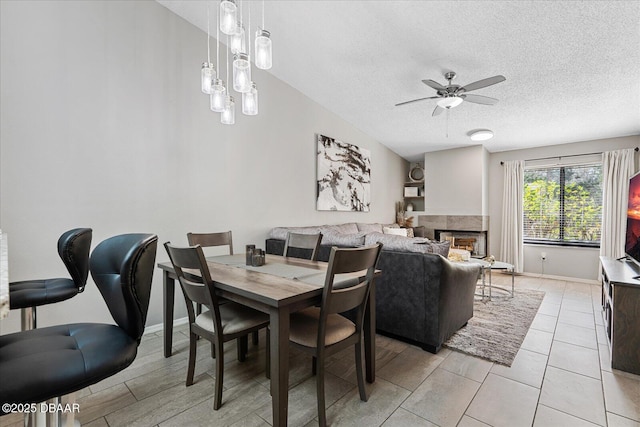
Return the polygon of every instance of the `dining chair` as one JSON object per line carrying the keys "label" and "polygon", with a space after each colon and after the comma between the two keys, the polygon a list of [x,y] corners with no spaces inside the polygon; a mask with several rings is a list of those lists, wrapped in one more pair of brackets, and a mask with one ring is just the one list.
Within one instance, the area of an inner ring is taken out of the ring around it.
{"label": "dining chair", "polygon": [[312,234],[304,234],[288,232],[283,251],[283,256],[287,257],[291,256],[299,258],[306,258],[315,261],[317,260],[319,250],[322,238],[322,233]]}
{"label": "dining chair", "polygon": [[[147,318],[157,245],[157,236],[152,234],[125,234],[106,239],[93,250],[90,259],[91,274],[116,324],[90,323],[66,324],[24,331],[0,336],[0,402],[26,404],[37,403],[69,394],[94,384],[123,370],[135,360]],[[0,416],[7,412],[7,405],[2,405]]]}
{"label": "dining chair", "polygon": [[[244,360],[246,353],[247,334],[268,326],[269,316],[252,308],[230,301],[220,304],[210,272],[201,246],[176,247],[167,242],[165,247],[180,283],[185,298],[190,328],[189,356],[186,386],[192,385],[194,376],[196,356],[196,348],[197,337],[202,337],[215,344],[215,356],[216,362],[214,399],[213,406],[214,410],[219,409],[222,403],[222,396],[224,361],[224,343],[236,339],[239,362]],[[195,302],[205,306],[209,309],[196,316],[193,306]],[[186,274],[184,269],[197,270],[200,275]]]}
{"label": "dining chair", "polygon": [[31,280],[9,283],[10,303],[10,309],[21,309],[21,330],[35,329],[37,325],[36,307],[66,300],[84,291],[89,271],[89,255],[92,238],[92,228],[76,228],[63,233],[57,241],[58,253],[69,273],[71,278],[58,278]]}
{"label": "dining chair", "polygon": [[228,246],[229,250],[229,255],[233,255],[232,231],[227,231],[225,232],[203,233],[187,233],[188,242],[190,246],[200,245],[202,247],[209,247]]}
{"label": "dining chair", "polygon": [[[187,233],[188,244],[191,246],[199,245],[204,248],[207,247],[213,247],[228,246],[229,251],[229,255],[233,255],[232,231],[228,231],[224,232],[202,233]],[[259,337],[257,331],[252,334],[252,342],[255,346],[259,344]],[[202,304],[196,304],[196,314],[199,315],[202,311]],[[226,301],[223,298],[219,298],[219,303]],[[212,347],[212,357],[215,357],[215,352]]]}
{"label": "dining chair", "polygon": [[[341,248],[333,247],[330,254],[320,307],[311,307],[291,314],[289,339],[293,347],[312,355],[312,371],[316,375],[318,416],[320,426],[326,426],[324,383],[325,361],[327,357],[353,345],[355,350],[356,374],[361,401],[367,401],[368,397],[365,388],[362,358],[362,336],[364,316],[377,263],[381,252],[382,243],[374,245],[356,248]],[[339,314],[356,309],[355,323]],[[267,362],[270,363],[270,351],[269,340],[267,340]]]}

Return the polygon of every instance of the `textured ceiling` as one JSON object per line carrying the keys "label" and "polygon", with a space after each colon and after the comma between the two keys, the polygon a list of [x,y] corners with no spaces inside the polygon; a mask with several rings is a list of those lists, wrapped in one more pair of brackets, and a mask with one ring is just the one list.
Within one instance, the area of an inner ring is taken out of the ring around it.
{"label": "textured ceiling", "polygon": [[[424,152],[474,145],[467,135],[474,129],[486,128],[495,131],[495,137],[483,143],[490,152],[640,134],[640,1],[320,1],[266,0],[265,5],[265,26],[272,34],[274,57],[271,73],[407,159],[418,160]],[[465,103],[447,113],[431,118],[435,99],[394,107],[398,102],[435,95],[435,91],[421,82],[424,78],[446,83],[443,73],[454,70],[458,76],[454,83],[462,85],[499,74],[506,76],[506,82],[472,92],[501,100],[494,106]],[[158,0],[161,4],[206,32],[206,2]],[[263,2],[243,1],[245,9],[250,2],[254,23]],[[213,0],[210,5],[215,8],[219,2]]]}

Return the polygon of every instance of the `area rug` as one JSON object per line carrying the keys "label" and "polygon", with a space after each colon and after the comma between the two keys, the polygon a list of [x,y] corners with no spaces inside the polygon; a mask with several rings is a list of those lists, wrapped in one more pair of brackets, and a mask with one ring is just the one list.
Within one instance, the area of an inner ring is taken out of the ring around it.
{"label": "area rug", "polygon": [[466,326],[457,331],[443,346],[507,366],[511,365],[525,337],[543,299],[545,293],[541,291],[517,289],[513,298],[507,297],[495,297],[490,301],[481,301],[477,298],[474,304],[474,314]]}

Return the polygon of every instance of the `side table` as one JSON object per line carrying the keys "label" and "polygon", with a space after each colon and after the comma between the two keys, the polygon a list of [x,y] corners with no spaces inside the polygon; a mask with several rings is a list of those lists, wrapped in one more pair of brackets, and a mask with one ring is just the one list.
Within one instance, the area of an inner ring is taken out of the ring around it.
{"label": "side table", "polygon": [[[486,283],[485,278],[485,272],[488,272],[489,279],[488,282],[489,293],[488,298],[491,301],[493,288],[495,288],[509,293],[510,298],[514,296],[514,282],[515,270],[513,265],[502,261],[495,261],[491,263],[481,259],[471,258],[469,262],[480,264],[482,268],[482,279],[483,285],[482,296],[484,300]],[[511,272],[511,289],[500,286],[494,286],[492,283],[492,276],[491,274],[492,270],[503,270]]]}

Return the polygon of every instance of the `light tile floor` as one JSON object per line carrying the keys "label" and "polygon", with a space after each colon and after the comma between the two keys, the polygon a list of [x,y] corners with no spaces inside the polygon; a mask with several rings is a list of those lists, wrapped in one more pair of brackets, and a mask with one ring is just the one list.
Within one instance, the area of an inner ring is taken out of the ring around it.
{"label": "light tile floor", "polygon": [[[600,310],[600,288],[594,285],[522,276],[516,278],[516,287],[546,291],[545,299],[511,368],[496,364],[444,348],[436,356],[408,344],[381,336],[377,338],[377,381],[368,388],[370,396],[368,403],[361,402],[357,391],[352,351],[346,351],[332,357],[327,367],[326,396],[328,422],[333,425],[374,426],[511,426],[640,426],[640,376],[611,370]],[[195,384],[185,388],[188,338],[186,325],[174,330],[174,356],[163,358],[161,333],[144,335],[136,362],[124,371],[78,393],[77,400],[81,409],[78,419],[87,427],[121,426],[269,426],[271,421],[271,408],[268,381],[264,376],[264,334],[258,348],[251,346],[248,359],[243,365],[235,360],[235,343],[225,347],[225,369],[223,405],[219,411],[212,411],[214,365],[206,340],[199,344]],[[315,378],[311,376],[309,358],[293,351],[291,358],[289,405],[289,426],[316,426]],[[0,426],[22,425],[18,415],[0,417]],[[494,273],[494,283],[509,283],[510,277]]]}

